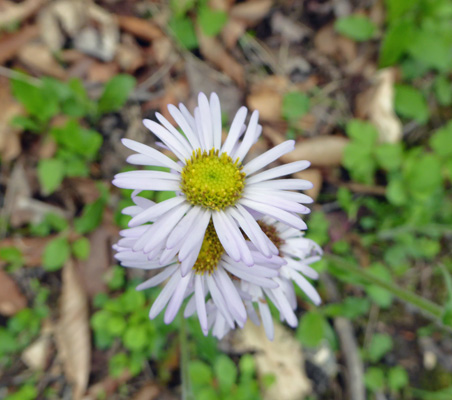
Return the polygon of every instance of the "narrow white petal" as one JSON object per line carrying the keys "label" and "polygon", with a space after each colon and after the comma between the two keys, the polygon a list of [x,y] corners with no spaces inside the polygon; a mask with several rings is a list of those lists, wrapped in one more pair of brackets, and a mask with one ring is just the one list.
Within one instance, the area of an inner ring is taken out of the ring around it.
{"label": "narrow white petal", "polygon": [[195,119],[199,116],[202,133],[204,137],[204,142],[208,150],[213,148],[213,143],[212,124],[210,107],[209,102],[205,94],[201,92],[198,96],[199,112],[197,116],[195,113]]}
{"label": "narrow white petal", "polygon": [[167,248],[174,248],[178,244],[180,245],[181,240],[185,237],[192,228],[195,222],[203,210],[200,206],[193,206],[189,211],[179,222],[173,230],[169,236],[166,245]]}
{"label": "narrow white petal", "polygon": [[258,185],[250,185],[244,189],[243,195],[251,194],[257,196],[269,195],[304,204],[309,204],[313,203],[313,199],[310,197],[302,193],[283,190],[272,190],[265,188],[261,188],[255,187]]}
{"label": "narrow white petal", "polygon": [[247,107],[241,107],[236,114],[231,125],[228,135],[221,149],[220,153],[225,153],[230,154],[239,138],[241,131],[241,129],[245,121],[247,113]]}
{"label": "narrow white petal", "polygon": [[252,174],[274,161],[283,155],[293,150],[295,141],[290,140],[282,143],[267,151],[249,162],[244,166],[243,171],[247,175]]}
{"label": "narrow white petal", "polygon": [[288,200],[269,195],[261,195],[245,194],[242,198],[246,199],[271,206],[276,206],[281,209],[290,212],[298,213],[302,214],[306,214],[310,213],[310,209],[305,206],[293,201]]}
{"label": "narrow white petal", "polygon": [[292,278],[295,282],[306,295],[312,300],[315,305],[319,305],[321,303],[321,299],[318,293],[311,283],[305,278],[300,274],[295,271],[292,270],[290,274]]}
{"label": "narrow white petal", "polygon": [[211,116],[213,128],[213,144],[214,148],[219,150],[221,146],[222,132],[222,119],[220,102],[218,97],[216,93],[212,93],[210,96],[210,106]]}
{"label": "narrow white petal", "polygon": [[198,139],[196,135],[193,131],[189,121],[187,120],[178,108],[173,105],[168,105],[168,109],[171,115],[182,130],[186,136],[193,150],[200,148],[200,144]]}
{"label": "narrow white petal", "polygon": [[258,306],[264,328],[266,335],[269,340],[273,341],[274,337],[274,325],[270,310],[268,305],[266,301],[265,302],[261,301],[257,301]]}
{"label": "narrow white petal", "polygon": [[246,320],[246,310],[242,300],[231,280],[223,268],[218,268],[213,275],[218,287],[223,294],[223,296],[227,301],[229,309],[233,310],[236,317],[237,322],[243,325]]}
{"label": "narrow white petal", "polygon": [[205,301],[205,297],[203,285],[202,280],[203,279],[200,275],[196,274],[195,277],[195,290],[196,308],[201,328],[204,334],[206,335],[208,331],[207,316]]}
{"label": "narrow white petal", "polygon": [[295,228],[303,230],[307,228],[306,224],[296,215],[280,209],[276,207],[261,203],[252,200],[240,198],[240,203],[245,206],[262,213],[270,216],[291,226]]}
{"label": "narrow white petal", "polygon": [[157,150],[138,142],[128,139],[122,139],[123,145],[132,150],[142,154],[156,160],[163,165],[170,168],[180,172],[182,171],[182,167],[165,155]]}
{"label": "narrow white petal", "polygon": [[179,310],[183,300],[184,300],[187,287],[192,276],[191,274],[181,278],[174,292],[174,295],[171,297],[164,315],[164,322],[167,324],[171,323],[174,319],[176,315]]}
{"label": "narrow white petal", "polygon": [[158,120],[172,135],[186,151],[189,154],[191,154],[193,150],[192,150],[191,146],[185,137],[167,120],[164,116],[157,112],[155,115]]}
{"label": "narrow white petal", "polygon": [[253,274],[252,270],[254,266],[250,268],[250,269],[246,271],[243,269],[229,263],[224,263],[223,265],[225,269],[226,269],[234,275],[244,280],[257,285],[264,287],[270,288],[274,288],[279,287],[277,283],[270,279]]}
{"label": "narrow white petal", "polygon": [[309,167],[310,163],[309,161],[296,161],[273,168],[257,174],[251,177],[247,178],[246,182],[249,184],[255,183],[272,179],[287,175],[293,174],[294,173],[305,169]]}
{"label": "narrow white petal", "polygon": [[206,279],[207,285],[213,301],[232,330],[234,327],[234,322],[230,314],[225,301],[212,276],[207,276]]}
{"label": "narrow white petal", "polygon": [[132,227],[140,225],[147,222],[153,221],[158,218],[162,215],[176,207],[187,200],[182,196],[177,196],[159,203],[143,211],[132,219],[129,223],[129,226]]}
{"label": "narrow white petal", "polygon": [[136,290],[141,291],[158,285],[165,281],[165,280],[175,272],[178,267],[177,263],[175,265],[167,267],[161,272],[146,281],[142,283],[136,287]]}
{"label": "narrow white petal", "polygon": [[226,252],[236,261],[240,261],[240,252],[236,245],[235,241],[229,230],[228,220],[226,222],[222,212],[218,211],[212,211],[212,220],[218,237]]}
{"label": "narrow white petal", "polygon": [[288,324],[292,327],[296,327],[298,324],[298,320],[287,298],[281,288],[279,288],[272,291],[276,299],[279,306],[280,311],[286,320]]}
{"label": "narrow white petal", "polygon": [[181,278],[180,274],[174,272],[173,274],[167,283],[164,287],[152,306],[149,313],[149,318],[152,319],[156,317],[163,309],[173,295],[176,288]]}
{"label": "narrow white petal", "polygon": [[206,210],[201,213],[200,217],[195,221],[190,230],[190,234],[184,238],[184,240],[180,248],[179,256],[179,260],[184,260],[190,252],[192,252],[194,247],[200,242],[202,243],[210,218],[210,210]]}
{"label": "narrow white petal", "polygon": [[133,154],[129,156],[128,156],[126,160],[129,164],[137,165],[156,166],[166,167],[167,165],[159,161],[154,158],[147,155],[141,154]]}
{"label": "narrow white petal", "polygon": [[259,113],[256,109],[252,114],[249,122],[248,127],[243,140],[239,147],[237,152],[232,156],[231,156],[234,160],[238,158],[241,162],[242,161],[255,141],[256,135],[256,131],[258,123]]}
{"label": "narrow white petal", "polygon": [[278,179],[280,180],[275,180],[260,182],[249,186],[254,190],[255,189],[283,190],[305,190],[313,188],[313,184],[307,180],[297,179]]}
{"label": "narrow white petal", "polygon": [[141,178],[120,178],[112,180],[112,184],[120,188],[127,189],[153,190],[158,191],[175,191],[180,189],[180,184],[178,181],[170,180],[162,180],[156,179],[152,180],[148,180]]}
{"label": "narrow white petal", "polygon": [[201,238],[198,243],[196,243],[189,254],[184,259],[181,263],[181,272],[182,276],[185,276],[193,267],[196,262],[197,258],[198,258],[199,252],[202,246],[202,238]]}
{"label": "narrow white petal", "polygon": [[179,142],[171,133],[162,126],[154,121],[147,119],[143,120],[143,124],[157,136],[181,161],[185,161],[191,157],[191,155]]}
{"label": "narrow white petal", "polygon": [[222,214],[223,220],[228,229],[230,235],[234,241],[240,253],[240,258],[246,265],[251,266],[255,263],[251,255],[250,249],[248,247],[244,237],[237,226],[235,221],[230,214],[231,213],[220,211]]}

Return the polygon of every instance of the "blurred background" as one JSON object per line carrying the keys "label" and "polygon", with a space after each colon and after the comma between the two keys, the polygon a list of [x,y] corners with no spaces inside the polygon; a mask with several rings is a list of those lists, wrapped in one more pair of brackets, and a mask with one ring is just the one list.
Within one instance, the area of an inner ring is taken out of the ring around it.
{"label": "blurred background", "polygon": [[[316,308],[299,292],[299,327],[293,330],[278,324],[274,342],[268,342],[261,330],[250,325],[220,341],[202,335],[197,319],[189,320],[190,377],[195,400],[235,399],[322,400],[452,400],[452,196],[452,0],[170,0],[98,0],[0,0],[0,398],[12,400],[51,399],[180,399],[179,321],[166,327],[161,317],[149,322],[148,311],[159,290],[134,291],[145,274],[120,268],[113,260],[111,246],[130,219],[119,211],[130,204],[130,191],[113,188],[110,182],[115,173],[127,170],[121,137],[152,145],[155,139],[140,123],[158,111],[171,120],[165,105],[183,102],[192,110],[199,92],[217,92],[221,100],[225,130],[240,105],[259,110],[264,133],[252,150],[254,156],[289,138],[296,140],[296,149],[281,161],[310,160],[313,167],[294,176],[312,181],[315,187],[307,193],[315,199],[306,234],[325,248],[325,257],[313,266],[322,274],[317,286],[324,303]],[[175,195],[170,192],[145,193],[158,202]]]}

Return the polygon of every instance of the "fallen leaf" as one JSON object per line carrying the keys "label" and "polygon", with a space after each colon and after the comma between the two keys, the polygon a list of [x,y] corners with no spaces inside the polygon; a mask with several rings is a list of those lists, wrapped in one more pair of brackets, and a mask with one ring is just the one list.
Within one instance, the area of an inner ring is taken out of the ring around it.
{"label": "fallen leaf", "polygon": [[4,35],[0,40],[0,65],[4,63],[15,56],[25,44],[39,36],[39,27],[36,25],[32,25],[23,28],[17,32],[10,34]]}
{"label": "fallen leaf", "polygon": [[4,271],[0,269],[0,314],[7,316],[11,316],[15,314],[19,311],[27,306],[27,300],[25,296],[21,293],[17,285],[13,279]]}
{"label": "fallen leaf", "polygon": [[246,1],[238,4],[234,6],[230,9],[230,17],[239,19],[243,20],[247,22],[248,26],[255,24],[262,20],[268,13],[270,9],[273,4],[273,0],[256,0],[252,1]]}
{"label": "fallen leaf", "polygon": [[4,162],[8,162],[16,158],[21,153],[20,135],[19,137],[20,129],[11,126],[10,122],[13,117],[20,115],[24,113],[22,106],[17,103],[13,98],[10,92],[8,81],[6,77],[0,77],[0,103],[2,106],[0,109],[0,154],[1,158]]}
{"label": "fallen leaf", "polygon": [[240,19],[236,18],[230,17],[220,33],[222,39],[225,44],[226,48],[230,50],[235,47],[240,37],[246,32],[247,26],[246,22]]}
{"label": "fallen leaf", "polygon": [[379,133],[379,138],[380,142],[397,143],[402,139],[403,128],[400,120],[394,111],[394,86],[396,74],[396,70],[392,68],[387,68],[377,72],[373,80],[374,82],[370,88],[357,96],[356,101],[357,116],[360,118],[368,118],[375,126]]}
{"label": "fallen leaf", "polygon": [[158,398],[158,397],[161,393],[161,389],[155,384],[150,383],[144,386],[134,395],[133,400],[153,400]]}
{"label": "fallen leaf", "polygon": [[116,15],[117,20],[120,28],[125,31],[141,39],[151,42],[156,39],[164,37],[163,33],[158,26],[151,21],[144,19],[131,16]]}
{"label": "fallen leaf", "polygon": [[105,83],[119,73],[118,62],[93,62],[89,65],[88,74],[88,80],[91,82],[98,82]]}
{"label": "fallen leaf", "polygon": [[132,36],[128,35],[123,35],[122,42],[118,46],[116,51],[115,60],[119,65],[122,71],[132,74],[139,68],[143,66],[145,61],[143,56],[141,47],[137,45],[136,41]]}
{"label": "fallen leaf", "polygon": [[39,338],[27,347],[22,353],[21,358],[24,363],[31,369],[35,371],[41,371],[45,369],[48,359],[51,342],[51,335],[53,331],[53,328],[49,320],[45,320],[43,324]]}
{"label": "fallen leaf", "polygon": [[[42,265],[42,254],[47,243],[57,236],[51,235],[53,236],[42,237],[44,238],[38,237],[24,238],[20,237],[8,238],[1,240],[1,247],[16,247],[21,253],[23,257],[25,267],[38,267]],[[0,267],[4,267],[6,264],[5,260],[0,260]]]}
{"label": "fallen leaf", "polygon": [[158,64],[162,65],[167,61],[169,61],[170,57],[174,51],[173,45],[170,39],[166,37],[162,37],[153,41],[152,47],[153,55]]}
{"label": "fallen leaf", "polygon": [[221,42],[216,38],[207,36],[198,28],[197,35],[201,54],[210,62],[222,71],[241,87],[244,87],[245,83],[244,76],[244,70],[243,65],[239,64],[224,48]]}
{"label": "fallen leaf", "polygon": [[310,30],[306,27],[298,23],[288,16],[283,15],[281,12],[277,12],[272,15],[271,20],[271,25],[273,32],[280,34],[285,41],[291,43],[296,43],[301,41],[310,34]]}
{"label": "fallen leaf", "polygon": [[323,179],[321,171],[318,169],[312,168],[308,169],[294,174],[294,177],[298,179],[303,179],[309,181],[315,186],[311,189],[306,190],[303,192],[315,200],[316,200],[319,194],[322,187]]}
{"label": "fallen leaf", "polygon": [[39,43],[29,43],[22,47],[18,54],[18,59],[30,69],[45,75],[49,75],[56,78],[64,80],[66,76],[66,73],[62,66],[58,63],[46,45]]}
{"label": "fallen leaf", "polygon": [[114,378],[109,376],[101,381],[102,382],[97,383],[89,388],[87,394],[83,398],[83,400],[97,400],[101,397],[109,398],[111,396],[116,392],[117,388],[127,382],[132,377],[129,371],[125,370],[118,378]]}
{"label": "fallen leaf", "polygon": [[309,160],[313,166],[326,167],[331,167],[340,166],[342,159],[343,151],[349,140],[346,138],[339,136],[319,136],[301,141],[295,144],[295,150],[281,157],[284,162],[289,162],[301,160]]}
{"label": "fallen leaf", "polygon": [[63,268],[62,277],[62,290],[60,308],[60,317],[56,331],[56,342],[58,351],[58,355],[63,364],[63,368],[67,379],[72,385],[72,398],[76,400],[81,399],[86,390],[90,371],[91,340],[90,335],[88,305],[87,297],[75,268],[73,261],[69,260]]}
{"label": "fallen leaf", "polygon": [[29,17],[39,10],[42,5],[48,1],[46,0],[26,0],[18,4],[5,0],[0,3],[0,29],[8,25],[20,22]]}
{"label": "fallen leaf", "polygon": [[262,326],[257,327],[249,321],[242,330],[234,331],[233,342],[233,346],[237,352],[253,352],[256,363],[257,374],[260,379],[271,373],[275,378],[275,382],[266,389],[264,384],[264,394],[263,398],[266,400],[299,400],[311,393],[311,384],[305,373],[303,368],[304,360],[300,344],[288,329],[275,322],[274,341],[269,341]]}

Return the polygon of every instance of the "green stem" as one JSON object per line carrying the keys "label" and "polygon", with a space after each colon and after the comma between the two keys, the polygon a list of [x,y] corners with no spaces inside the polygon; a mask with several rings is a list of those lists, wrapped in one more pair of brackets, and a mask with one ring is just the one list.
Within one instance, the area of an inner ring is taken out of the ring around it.
{"label": "green stem", "polygon": [[383,280],[377,277],[363,268],[357,267],[351,263],[339,257],[332,255],[327,255],[324,257],[333,262],[335,267],[352,275],[356,276],[369,283],[374,284],[390,292],[401,300],[412,305],[424,313],[428,317],[439,323],[443,313],[442,307],[410,291],[403,289],[392,283]]}
{"label": "green stem", "polygon": [[181,312],[180,331],[179,330],[180,350],[181,354],[180,361],[181,378],[182,392],[182,400],[190,400],[194,399],[193,394],[191,390],[188,369],[189,357],[188,342],[187,337],[186,320]]}

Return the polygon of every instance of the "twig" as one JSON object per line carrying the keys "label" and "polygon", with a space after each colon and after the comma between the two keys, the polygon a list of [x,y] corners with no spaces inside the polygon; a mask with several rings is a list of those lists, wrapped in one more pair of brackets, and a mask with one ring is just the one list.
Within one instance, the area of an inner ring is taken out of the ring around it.
{"label": "twig", "polygon": [[[347,386],[350,400],[365,400],[364,373],[364,367],[359,352],[358,346],[351,322],[345,318],[341,317],[336,317],[334,320],[334,326],[337,333],[338,334],[345,363],[348,373],[346,377]],[[332,300],[338,301],[340,298],[337,288],[333,280],[327,275],[323,275],[322,279]]]}

